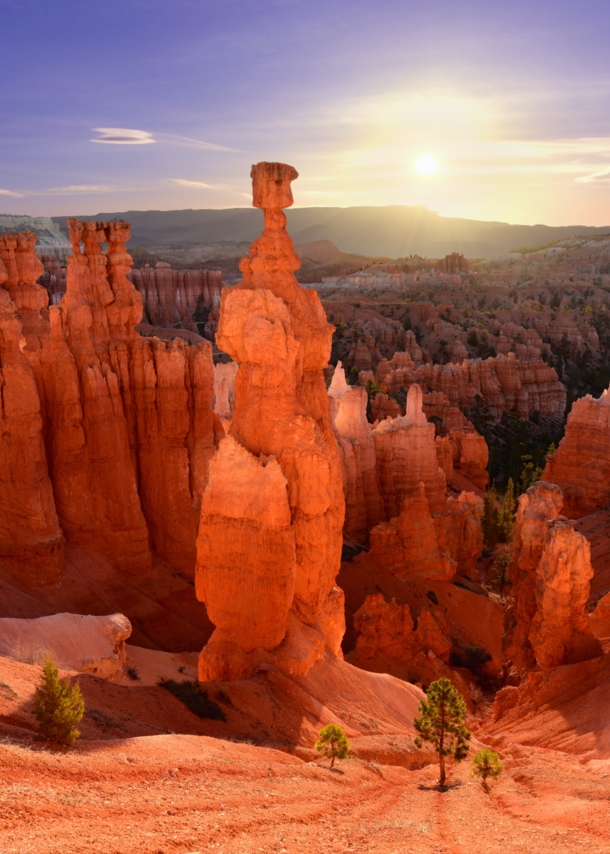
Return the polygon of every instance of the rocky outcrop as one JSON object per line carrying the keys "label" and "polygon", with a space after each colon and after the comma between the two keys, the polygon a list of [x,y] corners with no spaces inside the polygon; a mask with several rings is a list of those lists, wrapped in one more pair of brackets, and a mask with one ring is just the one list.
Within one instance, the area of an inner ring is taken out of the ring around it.
{"label": "rocky outcrop", "polygon": [[213,341],[219,315],[221,294],[224,287],[221,271],[197,270],[178,271],[172,269],[168,262],[157,262],[154,269],[147,264],[142,268],[131,271],[130,278],[136,288],[142,294],[144,318],[150,325],[169,326],[181,324],[182,328],[197,332],[199,323],[206,338]]}
{"label": "rocky outcrop", "polygon": [[41,408],[34,372],[20,348],[21,328],[19,313],[1,284],[6,278],[6,270],[0,261],[0,567],[9,571],[25,584],[44,585],[57,581],[64,572],[64,538],[58,522],[51,481],[48,473]]}
{"label": "rocky outcrop", "polygon": [[43,664],[49,654],[60,669],[90,674],[112,681],[118,681],[124,674],[127,659],[126,642],[132,632],[131,622],[121,613],[107,616],[86,616],[68,613],[62,613],[33,619],[0,618],[0,655],[31,664]]}
{"label": "rocky outcrop", "polygon": [[328,390],[330,416],[337,440],[340,455],[346,508],[345,512],[344,537],[357,542],[366,542],[370,530],[386,516],[378,484],[375,443],[366,415],[368,397],[365,389],[357,386],[350,386],[346,383],[344,371],[339,361]]}
{"label": "rocky outcrop", "polygon": [[424,483],[426,495],[432,514],[444,512],[446,501],[446,485],[445,476],[438,463],[435,447],[435,426],[427,421],[422,409],[422,395],[420,387],[415,384],[409,389],[405,416],[383,420],[372,431],[375,443],[379,481],[387,518],[397,517],[400,513],[404,499],[418,493],[420,481]]}
{"label": "rocky outcrop", "polygon": [[235,378],[239,366],[233,361],[223,362],[214,365],[214,410],[219,417],[225,422],[229,423],[232,417],[235,399]]}
{"label": "rocky outcrop", "polygon": [[406,680],[427,685],[437,679],[444,677],[450,678],[464,696],[469,697],[469,685],[463,677],[449,666],[452,643],[450,638],[451,630],[446,617],[440,608],[433,606],[421,608],[415,623],[408,604],[397,604],[394,598],[388,602],[382,593],[368,595],[362,605],[354,615],[354,626],[356,637],[356,648],[347,656],[350,662],[361,668],[396,673]]}
{"label": "rocky outcrop", "polygon": [[24,583],[42,584],[57,580],[63,572],[62,534],[71,543],[105,555],[119,571],[138,576],[150,572],[152,547],[174,567],[192,575],[202,492],[207,480],[207,465],[223,429],[211,408],[213,392],[211,344],[188,347],[184,341],[165,342],[141,338],[134,330],[142,315],[142,299],[127,277],[132,261],[125,249],[130,227],[124,222],[100,223],[69,220],[73,254],[68,263],[67,289],[60,305],[46,310],[47,292],[35,281],[41,270],[29,235],[3,236],[0,300],[3,313],[0,370],[4,378],[4,465],[7,529],[1,547],[3,557],[17,563]]}
{"label": "rocky outcrop", "polygon": [[564,496],[564,511],[571,517],[577,518],[591,513],[610,503],[610,391],[606,390],[597,400],[588,394],[575,402],[568,416],[565,433],[556,452],[548,459],[544,472],[544,478],[560,487]]}
{"label": "rocky outcrop", "polygon": [[340,565],[344,503],[339,455],[328,412],[328,399],[323,373],[330,354],[332,328],[328,324],[317,293],[300,288],[293,273],[300,266],[287,230],[283,208],[292,205],[290,182],[298,176],[292,166],[262,162],[252,169],[254,205],[265,210],[265,230],[239,265],[244,278],[233,290],[223,292],[217,342],[240,365],[235,381],[235,404],[229,437],[222,442],[204,497],[197,547],[196,590],[217,628],[200,656],[199,679],[237,679],[255,671],[269,657],[292,673],[306,673],[326,651],[338,655],[344,630],[343,595],[334,583]]}
{"label": "rocky outcrop", "polygon": [[414,575],[418,577],[436,580],[450,581],[455,574],[456,566],[442,540],[443,525],[435,525],[427,497],[424,483],[421,481],[416,492],[404,497],[400,514],[386,523],[382,523],[371,530],[369,555],[374,560],[378,561],[394,575],[404,578]]}
{"label": "rocky outcrop", "polygon": [[0,234],[0,263],[4,269],[4,274],[0,273],[0,286],[7,290],[20,316],[22,331],[27,340],[27,347],[31,351],[40,349],[49,339],[48,318],[41,317],[41,311],[47,308],[48,300],[45,289],[36,282],[44,269],[34,250],[37,239],[36,233],[30,231]]}
{"label": "rocky outcrop", "polygon": [[486,359],[464,359],[460,364],[450,363],[445,365],[428,363],[419,365],[397,353],[390,362],[380,362],[375,375],[385,394],[393,394],[417,382],[425,393],[442,392],[450,404],[456,405],[468,415],[469,411],[474,411],[477,406],[484,405],[493,419],[499,420],[506,411],[516,408],[522,418],[528,418],[532,412],[559,417],[563,416],[566,400],[566,388],[559,382],[555,370],[540,360],[529,362],[519,361],[513,352]]}
{"label": "rocky outcrop", "polygon": [[585,606],[589,596],[590,580],[593,574],[590,559],[590,549],[587,540],[559,515],[562,505],[562,492],[555,484],[539,481],[520,497],[513,538],[513,551],[509,574],[513,591],[513,603],[507,611],[505,642],[506,653],[518,676],[537,663],[542,669],[592,657],[600,653],[599,644],[591,636]]}
{"label": "rocky outcrop", "polygon": [[453,469],[460,472],[480,489],[484,490],[489,482],[489,475],[487,469],[489,458],[489,451],[485,438],[473,429],[463,428],[450,431],[447,437],[451,447]]}
{"label": "rocky outcrop", "polygon": [[541,558],[536,570],[535,596],[536,600],[536,612],[532,621],[529,638],[537,664],[544,669],[601,655],[601,645],[591,635],[586,607],[590,591],[590,582],[593,575],[589,542],[567,522],[558,520],[550,524]]}
{"label": "rocky outcrop", "polygon": [[482,523],[484,512],[484,502],[482,498],[474,493],[464,491],[456,496],[450,496],[447,501],[447,508],[449,512],[449,518],[444,517],[446,547],[459,572],[470,577],[475,581],[479,580],[477,572],[477,561],[481,554],[483,547],[483,538]]}

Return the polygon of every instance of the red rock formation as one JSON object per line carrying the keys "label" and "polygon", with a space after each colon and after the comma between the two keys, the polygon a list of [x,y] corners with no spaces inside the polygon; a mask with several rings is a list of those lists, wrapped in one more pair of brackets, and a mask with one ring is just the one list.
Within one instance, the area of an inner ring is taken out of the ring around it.
{"label": "red rock formation", "polygon": [[562,503],[561,491],[555,485],[540,481],[520,497],[513,541],[513,555],[510,570],[514,601],[507,615],[506,653],[519,674],[536,662],[541,669],[583,660],[600,654],[601,648],[591,634],[585,607],[589,596],[592,573],[589,542],[559,515]]}
{"label": "red rock formation", "polygon": [[[205,602],[216,628],[200,657],[200,679],[236,679],[254,671],[272,650],[274,660],[293,673],[304,673],[328,651],[339,655],[344,628],[343,593],[334,585],[340,562],[344,508],[340,461],[328,413],[328,400],[323,373],[330,353],[332,328],[328,324],[316,292],[300,288],[292,272],[300,265],[287,231],[283,208],[293,204],[290,183],[298,175],[291,166],[263,162],[252,169],[254,205],[265,211],[265,230],[241,262],[242,283],[223,294],[217,342],[240,366],[235,383],[235,404],[229,437],[222,444],[205,494],[197,547],[197,596]],[[260,491],[263,484],[270,508],[261,516]],[[243,478],[244,487],[234,501],[230,486]],[[254,626],[252,637],[239,626]],[[227,501],[220,499],[228,489]]]}
{"label": "red rock formation", "polygon": [[546,415],[561,417],[565,409],[566,393],[564,386],[558,381],[556,372],[542,361],[520,362],[513,353],[485,359],[466,359],[460,364],[423,364],[417,367],[411,360],[403,360],[398,353],[390,362],[380,364],[376,377],[384,393],[393,394],[416,383],[420,385],[424,393],[442,392],[448,401],[468,413],[479,401],[485,404],[493,418],[498,419],[506,412],[515,407],[523,418],[536,411]]}
{"label": "red rock formation", "polygon": [[3,286],[8,292],[20,315],[23,333],[27,340],[28,350],[38,350],[49,338],[48,322],[41,317],[41,313],[46,307],[48,303],[47,293],[43,287],[36,283],[44,268],[34,250],[38,238],[33,231],[13,233],[4,233],[0,235],[0,261],[6,270],[6,275]]}
{"label": "red rock formation", "polygon": [[473,429],[463,428],[450,431],[448,438],[452,449],[453,468],[459,471],[473,483],[483,491],[489,483],[489,476],[487,469],[489,458],[489,451],[485,438]]}
{"label": "red rock formation", "polygon": [[17,309],[2,286],[7,277],[4,266],[0,260],[0,565],[27,585],[38,586],[58,581],[64,571],[64,540],[59,526],[47,467],[40,402],[33,372],[20,348],[21,326]]}
{"label": "red rock formation", "polygon": [[422,396],[420,387],[414,383],[409,390],[405,416],[384,420],[372,431],[375,441],[379,482],[388,518],[399,516],[404,498],[414,495],[418,492],[420,482],[424,483],[427,497],[432,514],[443,513],[446,503],[446,483],[444,473],[439,467],[435,447],[435,427],[427,421],[422,409]]}
{"label": "red rock formation", "polygon": [[389,419],[397,418],[403,414],[400,404],[394,399],[383,393],[377,393],[371,402],[371,414],[374,422]]}
{"label": "red rock formation", "polygon": [[565,434],[556,452],[549,458],[544,471],[544,478],[560,487],[564,496],[564,510],[571,517],[576,518],[587,515],[610,503],[610,391],[605,391],[597,400],[588,395],[575,402],[568,416]]}
{"label": "red rock formation", "polygon": [[547,523],[557,519],[562,508],[563,498],[560,489],[552,484],[541,481],[528,489],[519,499],[519,505],[515,520],[512,549],[512,557],[509,573],[513,595],[513,602],[507,611],[505,645],[507,656],[519,673],[533,662],[533,653],[529,640],[531,624],[536,612],[536,570],[542,556],[548,530]]}
{"label": "red rock formation", "polygon": [[439,540],[439,531],[431,514],[424,483],[420,482],[417,491],[406,496],[403,500],[401,513],[387,523],[383,522],[371,531],[369,554],[371,558],[386,567],[390,573],[402,578],[413,576],[435,580],[450,581],[456,573],[456,563],[451,558],[449,553]]}
{"label": "red rock formation", "polygon": [[343,369],[339,361],[328,391],[329,398],[330,416],[337,439],[340,455],[346,506],[344,537],[357,542],[366,542],[370,530],[386,517],[377,479],[375,443],[366,415],[368,398],[366,390],[361,387],[347,385]]}
{"label": "red rock formation", "polygon": [[544,550],[536,571],[535,597],[537,610],[532,621],[529,638],[538,665],[544,669],[601,655],[601,646],[591,635],[586,608],[593,571],[591,563],[589,542],[568,523],[563,521],[556,521],[551,524],[546,538]]}
{"label": "red rock formation", "polygon": [[452,559],[456,564],[459,572],[478,581],[477,568],[477,561],[481,554],[483,546],[482,520],[484,513],[484,500],[472,492],[462,492],[457,496],[449,496],[447,503],[449,518],[445,518],[445,538],[446,546]]}
{"label": "red rock formation", "polygon": [[[31,554],[28,566],[20,570],[28,584],[57,580],[63,570],[62,531],[70,543],[84,546],[107,557],[119,571],[137,575],[147,574],[151,565],[150,539],[155,550],[176,568],[192,575],[195,561],[195,543],[202,493],[207,481],[207,465],[221,429],[211,407],[213,391],[211,347],[208,343],[189,348],[182,340],[171,343],[142,338],[134,331],[142,312],[141,297],[127,278],[132,261],[123,244],[129,237],[129,226],[123,222],[103,223],[68,221],[74,254],[69,260],[68,288],[60,306],[50,307],[50,325],[45,316],[46,291],[34,282],[40,271],[31,235],[3,236],[3,278],[25,321],[21,353],[15,304],[0,287],[5,320],[0,369],[5,379],[6,460],[7,487],[3,494],[11,503],[4,553],[17,556]],[[17,504],[15,490],[22,493]]]}
{"label": "red rock formation", "polygon": [[199,322],[212,325],[214,329],[209,331],[215,332],[219,315],[221,294],[224,287],[221,271],[198,270],[176,271],[167,262],[157,262],[155,269],[147,265],[140,269],[131,271],[130,278],[142,296],[145,320],[153,325],[172,326],[181,322],[182,328],[198,332],[197,322],[193,316],[198,309],[206,316],[197,318]]}
{"label": "red rock formation", "polygon": [[363,604],[354,615],[354,625],[356,636],[356,648],[347,656],[350,662],[361,668],[386,672],[395,672],[408,681],[427,684],[442,677],[450,678],[464,696],[469,697],[469,685],[459,673],[449,667],[449,661],[452,645],[450,638],[451,629],[441,609],[436,607],[424,607],[418,615],[416,627],[408,604],[398,605],[395,600],[386,601],[382,593],[368,595]]}

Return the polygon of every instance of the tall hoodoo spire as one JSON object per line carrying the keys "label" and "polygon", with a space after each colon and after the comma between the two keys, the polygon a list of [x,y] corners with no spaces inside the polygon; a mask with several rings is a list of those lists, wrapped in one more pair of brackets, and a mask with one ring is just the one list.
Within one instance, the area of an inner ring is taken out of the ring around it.
{"label": "tall hoodoo spire", "polygon": [[263,162],[252,167],[254,206],[264,209],[265,229],[240,264],[244,279],[238,286],[223,293],[217,344],[240,364],[235,383],[235,406],[231,429],[210,466],[210,479],[204,495],[197,549],[197,596],[205,602],[216,629],[200,656],[200,679],[237,679],[254,671],[265,658],[295,673],[304,673],[327,651],[339,655],[344,626],[342,592],[334,585],[340,562],[344,508],[341,472],[336,441],[330,424],[326,388],[322,370],[329,360],[332,332],[316,292],[301,288],[293,274],[300,264],[286,227],[284,208],[293,203],[290,182],[299,176],[290,165]]}

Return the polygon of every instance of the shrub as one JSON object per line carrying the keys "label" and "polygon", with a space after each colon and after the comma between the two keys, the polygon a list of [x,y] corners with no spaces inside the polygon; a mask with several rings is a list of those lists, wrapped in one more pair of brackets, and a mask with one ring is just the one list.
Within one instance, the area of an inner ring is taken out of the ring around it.
{"label": "shrub", "polygon": [[472,761],[472,773],[482,779],[484,788],[488,791],[488,778],[496,779],[503,770],[503,766],[497,753],[487,748],[476,751]]}
{"label": "shrub", "polygon": [[126,671],[129,678],[133,681],[139,681],[141,677],[138,670],[136,666],[129,666]]}
{"label": "shrub", "polygon": [[447,678],[442,678],[430,684],[427,693],[426,700],[420,702],[419,709],[420,716],[414,718],[414,726],[418,733],[414,743],[420,749],[424,741],[430,742],[439,756],[439,786],[444,787],[446,779],[445,756],[451,756],[458,762],[466,758],[469,748],[468,741],[471,737],[471,733],[465,726],[466,705],[463,697]]}
{"label": "shrub", "polygon": [[331,759],[330,768],[334,766],[335,759],[343,759],[347,756],[349,749],[349,742],[342,727],[334,724],[329,724],[320,731],[318,740],[315,745],[316,750]]}
{"label": "shrub", "polygon": [[170,679],[161,679],[158,683],[159,686],[169,691],[200,718],[204,718],[217,720],[226,721],[226,716],[222,709],[214,702],[208,698],[206,691],[200,688],[198,682],[185,680],[180,682]]}
{"label": "shrub", "polygon": [[69,680],[60,681],[58,670],[55,666],[52,658],[48,656],[44,665],[41,684],[36,688],[34,702],[34,715],[38,723],[39,733],[36,739],[62,745],[71,746],[81,733],[75,727],[84,715],[85,705],[78,685],[71,686]]}

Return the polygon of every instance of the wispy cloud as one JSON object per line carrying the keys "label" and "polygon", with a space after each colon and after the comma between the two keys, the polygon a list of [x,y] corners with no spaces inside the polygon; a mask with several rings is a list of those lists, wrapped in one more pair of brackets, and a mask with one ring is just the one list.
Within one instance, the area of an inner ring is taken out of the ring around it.
{"label": "wispy cloud", "polygon": [[229,152],[238,152],[236,149],[202,140],[179,135],[160,132],[155,133],[142,130],[121,128],[94,128],[95,132],[100,134],[99,137],[91,139],[90,142],[117,145],[144,145],[162,142],[166,144],[182,146],[207,150]]}
{"label": "wispy cloud", "polygon": [[227,192],[240,195],[247,195],[249,199],[250,195],[225,184],[211,184],[199,181],[195,181],[186,179],[170,179],[171,182],[183,187],[195,189],[203,189]]}
{"label": "wispy cloud", "polygon": [[17,192],[5,189],[0,189],[0,195],[18,198],[22,198],[24,194]]}
{"label": "wispy cloud", "polygon": [[193,147],[216,151],[233,152],[238,152],[241,150],[188,137],[178,135],[163,133],[157,133],[157,137],[175,141],[177,144],[181,144],[189,147]]}
{"label": "wispy cloud", "polygon": [[123,145],[142,145],[156,143],[151,133],[142,130],[119,128],[94,128],[94,131],[102,135],[89,141],[106,144]]}

